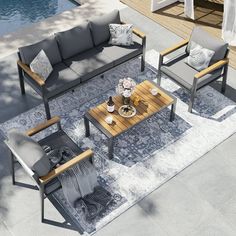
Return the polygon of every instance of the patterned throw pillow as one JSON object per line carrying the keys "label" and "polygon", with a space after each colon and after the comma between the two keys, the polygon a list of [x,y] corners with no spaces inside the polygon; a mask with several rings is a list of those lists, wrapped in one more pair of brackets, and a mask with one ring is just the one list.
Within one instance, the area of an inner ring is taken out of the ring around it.
{"label": "patterned throw pillow", "polygon": [[38,54],[30,64],[30,69],[34,72],[38,74],[43,80],[46,80],[53,70],[52,66],[47,56],[44,51],[45,50],[41,50]]}
{"label": "patterned throw pillow", "polygon": [[133,31],[133,25],[131,24],[109,24],[110,35],[111,35],[110,39],[109,44],[114,45],[118,45],[129,46],[133,44],[133,40],[132,35],[133,37],[132,29]]}
{"label": "patterned throw pillow", "polygon": [[188,57],[186,58],[185,62],[192,67],[197,70],[200,71],[208,67],[211,60],[215,52],[211,50],[204,48],[200,45],[192,41],[190,47],[190,53]]}

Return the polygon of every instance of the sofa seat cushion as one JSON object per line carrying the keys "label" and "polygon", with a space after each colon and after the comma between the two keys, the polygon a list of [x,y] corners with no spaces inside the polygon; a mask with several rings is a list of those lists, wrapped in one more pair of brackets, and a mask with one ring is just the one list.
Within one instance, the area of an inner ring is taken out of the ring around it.
{"label": "sofa seat cushion", "polygon": [[80,83],[80,80],[79,75],[69,68],[63,63],[59,63],[55,65],[54,64],[53,71],[50,75],[45,82],[46,94],[47,97],[52,97],[65,91],[75,86]]}
{"label": "sofa seat cushion", "polygon": [[90,21],[90,25],[93,39],[94,45],[97,46],[100,44],[109,40],[110,36],[109,24],[115,23],[116,24],[121,24],[119,12],[118,10],[114,10],[111,12],[95,18]]}
{"label": "sofa seat cushion", "polygon": [[104,72],[109,69],[113,67],[113,65],[112,61],[108,56],[101,52],[100,52],[94,48],[90,50],[89,50],[74,57],[68,59],[64,61],[64,63],[79,75],[81,79],[81,81],[85,81],[99,74]]}
{"label": "sofa seat cushion", "polygon": [[49,172],[51,168],[49,160],[46,155],[46,154],[40,145],[30,137],[26,135],[25,134],[15,130],[13,130],[8,133],[8,137],[9,143],[14,151],[21,160],[32,170],[39,176],[43,176],[49,173]]}
{"label": "sofa seat cushion", "polygon": [[54,36],[52,36],[39,42],[34,44],[22,47],[19,48],[19,51],[22,62],[28,65],[29,65],[42,49],[45,53],[49,59],[50,63],[53,65],[54,65],[62,61],[62,60],[58,46],[57,42]]}
{"label": "sofa seat cushion", "polygon": [[[161,71],[163,72],[173,80],[175,81],[184,87],[189,90],[191,90],[193,84],[194,78],[195,75],[200,72],[186,64],[185,59],[188,55],[185,54],[180,57],[175,58],[172,60],[168,61],[165,65],[161,67]],[[198,78],[197,88],[199,88],[215,79],[217,77],[221,75],[223,69],[219,69],[214,72],[206,75],[199,79]]]}
{"label": "sofa seat cushion", "polygon": [[61,53],[63,59],[66,59],[85,51],[93,47],[93,43],[91,34],[88,21],[85,23],[66,31],[56,33],[56,39],[58,42]]}
{"label": "sofa seat cushion", "polygon": [[142,54],[142,45],[136,42],[133,43],[135,44],[128,46],[117,46],[108,44],[108,42],[95,47],[99,52],[103,53],[112,60],[115,66],[120,64],[128,60],[141,54]]}

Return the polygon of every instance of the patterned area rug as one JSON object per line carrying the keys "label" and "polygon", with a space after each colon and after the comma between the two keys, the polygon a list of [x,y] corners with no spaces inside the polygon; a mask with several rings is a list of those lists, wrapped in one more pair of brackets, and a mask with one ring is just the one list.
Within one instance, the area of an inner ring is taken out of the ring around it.
{"label": "patterned area rug", "polygon": [[[50,107],[53,115],[59,115],[62,119],[62,127],[72,139],[84,149],[91,148],[95,151],[94,160],[98,175],[99,184],[109,191],[113,196],[113,201],[102,214],[94,220],[89,222],[85,219],[82,208],[75,209],[67,203],[60,189],[52,196],[71,217],[85,235],[93,234],[164,183],[209,151],[236,131],[236,104],[212,88],[208,86],[199,91],[195,101],[193,114],[187,112],[189,94],[164,76],[162,80],[162,86],[178,98],[177,104],[176,117],[173,122],[168,121],[170,110],[166,109],[115,139],[114,154],[114,160],[107,160],[107,139],[95,127],[91,126],[91,134],[90,138],[85,138],[83,115],[88,109],[106,100],[115,93],[115,88],[119,79],[128,76],[134,78],[138,83],[146,79],[155,81],[156,77],[158,55],[157,51],[152,50],[147,53],[146,64],[146,70],[141,74],[140,69],[140,60],[136,59],[111,70],[104,74],[104,78],[97,77],[76,88],[74,92],[69,92],[50,103]],[[13,127],[24,131],[45,119],[43,106],[41,105],[0,125],[2,136]],[[41,138],[48,130],[36,138]]]}

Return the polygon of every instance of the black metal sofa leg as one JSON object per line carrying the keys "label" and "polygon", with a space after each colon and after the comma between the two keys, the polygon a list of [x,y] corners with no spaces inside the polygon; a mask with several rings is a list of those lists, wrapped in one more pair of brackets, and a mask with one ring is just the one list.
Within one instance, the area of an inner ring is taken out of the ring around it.
{"label": "black metal sofa leg", "polygon": [[227,80],[228,66],[229,65],[225,66],[224,71],[222,82],[221,93],[224,94],[226,89]]}
{"label": "black metal sofa leg", "polygon": [[44,106],[45,108],[46,116],[47,120],[51,119],[51,117],[49,105],[48,99],[43,97]]}
{"label": "black metal sofa leg", "polygon": [[142,73],[145,69],[145,60],[143,54],[141,57],[141,71]]}
{"label": "black metal sofa leg", "polygon": [[158,66],[157,79],[157,85],[159,85],[160,87],[161,82],[161,78],[162,72],[161,71],[161,67],[163,63],[163,57],[160,53],[159,58]]}
{"label": "black metal sofa leg", "polygon": [[21,94],[24,95],[25,94],[25,90],[24,79],[22,70],[19,65],[17,65],[18,69],[19,79],[21,91]]}
{"label": "black metal sofa leg", "polygon": [[12,180],[12,184],[15,185],[15,167],[14,169],[15,161],[14,156],[12,152],[11,153],[11,168]]}

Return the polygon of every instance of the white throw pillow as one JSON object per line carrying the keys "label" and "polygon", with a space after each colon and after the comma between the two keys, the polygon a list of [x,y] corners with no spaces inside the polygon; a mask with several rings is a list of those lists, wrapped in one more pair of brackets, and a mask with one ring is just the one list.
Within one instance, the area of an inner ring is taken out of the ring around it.
{"label": "white throw pillow", "polygon": [[204,48],[200,45],[192,41],[190,47],[190,53],[188,57],[186,58],[185,62],[192,67],[197,70],[200,71],[208,67],[211,60],[215,52],[211,50]]}
{"label": "white throw pillow", "polygon": [[133,25],[131,24],[109,24],[110,35],[111,35],[110,39],[109,44],[114,45],[118,45],[129,46],[133,44],[133,34],[132,29],[133,31]]}
{"label": "white throw pillow", "polygon": [[44,51],[45,50],[41,50],[38,54],[30,64],[30,68],[33,72],[38,74],[43,80],[46,80],[53,70],[52,66],[47,56]]}

